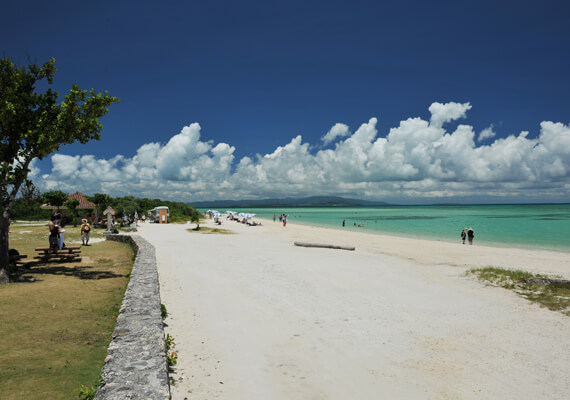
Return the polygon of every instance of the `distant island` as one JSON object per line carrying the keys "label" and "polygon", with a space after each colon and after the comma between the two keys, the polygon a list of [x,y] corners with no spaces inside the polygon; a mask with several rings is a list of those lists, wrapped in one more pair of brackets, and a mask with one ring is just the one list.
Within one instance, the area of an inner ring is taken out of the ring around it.
{"label": "distant island", "polygon": [[196,208],[241,208],[288,207],[337,207],[360,206],[376,206],[389,205],[388,203],[377,201],[370,201],[332,196],[311,196],[313,197],[299,198],[271,199],[253,200],[227,200],[205,201],[190,203]]}

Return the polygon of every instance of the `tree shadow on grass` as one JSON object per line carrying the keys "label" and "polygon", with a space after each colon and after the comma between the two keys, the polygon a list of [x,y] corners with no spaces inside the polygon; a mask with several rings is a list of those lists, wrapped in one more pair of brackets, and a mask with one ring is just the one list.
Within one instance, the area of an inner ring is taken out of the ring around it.
{"label": "tree shadow on grass", "polygon": [[128,277],[124,274],[117,274],[111,271],[105,270],[98,270],[91,266],[67,266],[59,264],[58,265],[50,264],[37,264],[33,267],[25,270],[21,270],[20,276],[18,282],[36,282],[40,280],[35,276],[32,281],[27,275],[31,274],[35,275],[39,275],[43,274],[48,275],[64,276],[75,277],[84,280],[95,280]]}

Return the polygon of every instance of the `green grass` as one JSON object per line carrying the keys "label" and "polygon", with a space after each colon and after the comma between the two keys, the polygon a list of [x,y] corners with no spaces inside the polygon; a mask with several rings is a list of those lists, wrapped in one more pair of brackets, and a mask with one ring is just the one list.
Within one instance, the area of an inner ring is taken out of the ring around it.
{"label": "green grass", "polygon": [[[28,269],[19,268],[14,277],[15,283],[0,286],[0,322],[0,382],[2,399],[63,399],[78,398],[78,393],[73,390],[98,381],[115,324],[117,314],[129,279],[128,275],[132,267],[132,250],[128,244],[108,241],[82,247],[82,262],[37,264]],[[10,246],[29,256],[27,260],[33,260],[34,248],[47,246],[47,226],[33,226],[18,224],[10,227]],[[80,240],[79,229],[68,225],[65,237],[67,243]]]}
{"label": "green grass", "polygon": [[492,285],[515,291],[519,295],[527,299],[553,311],[558,311],[570,316],[570,283],[559,283],[539,284],[525,281],[526,279],[533,278],[558,279],[560,277],[535,274],[520,270],[514,270],[495,267],[487,267],[468,270],[468,273],[477,276],[479,280]]}
{"label": "green grass", "polygon": [[233,234],[233,232],[229,230],[225,229],[217,228],[203,227],[198,228],[187,229],[187,231],[195,233],[210,234]]}
{"label": "green grass", "polygon": [[[48,236],[49,232],[47,222],[33,222],[31,223],[17,222],[10,225],[10,248],[15,248],[22,254],[27,254],[28,258],[33,257],[34,247],[45,247],[49,246]],[[81,239],[80,226],[67,225],[65,227],[64,240],[67,245],[76,245],[81,244]],[[103,238],[104,229],[92,229],[90,236],[90,240]]]}

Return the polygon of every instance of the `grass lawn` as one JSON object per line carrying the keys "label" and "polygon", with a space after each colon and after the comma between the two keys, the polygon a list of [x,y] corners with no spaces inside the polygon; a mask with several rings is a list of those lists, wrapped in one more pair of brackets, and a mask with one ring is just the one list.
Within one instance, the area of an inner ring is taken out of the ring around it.
{"label": "grass lawn", "polygon": [[[95,242],[97,238],[102,238],[102,230],[93,230],[92,235],[93,245],[82,247],[82,262],[37,264],[27,269],[19,268],[19,278],[17,282],[0,286],[0,391],[2,399],[61,399],[80,398],[75,390],[84,385],[96,385],[102,368],[133,263],[134,253],[129,245],[112,241]],[[35,247],[48,246],[47,227],[45,223],[39,226],[15,223],[10,226],[10,247],[28,255],[27,260],[33,260]],[[79,227],[66,226],[65,241],[67,245],[81,244]]]}

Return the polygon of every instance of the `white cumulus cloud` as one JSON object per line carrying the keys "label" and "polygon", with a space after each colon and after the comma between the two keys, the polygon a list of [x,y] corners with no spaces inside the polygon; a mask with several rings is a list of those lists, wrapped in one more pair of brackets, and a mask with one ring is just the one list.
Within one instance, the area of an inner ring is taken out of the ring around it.
{"label": "white cumulus cloud", "polygon": [[341,123],[337,123],[320,139],[325,143],[323,144],[327,145],[335,140],[340,137],[345,137],[350,135],[349,127],[346,125]]}
{"label": "white cumulus cloud", "polygon": [[493,130],[493,125],[492,125],[487,128],[486,128],[479,134],[478,141],[481,142],[492,138],[496,136],[496,134]]}
{"label": "white cumulus cloud", "polygon": [[429,108],[430,113],[432,114],[431,118],[430,125],[437,127],[442,127],[444,123],[466,117],[466,112],[472,108],[470,103],[466,103],[462,104],[453,102],[442,104],[435,101]]}
{"label": "white cumulus cloud", "polygon": [[[446,130],[444,123],[464,118],[471,107],[469,103],[434,103],[428,108],[432,115],[429,121],[417,117],[404,120],[386,132],[378,132],[376,117],[362,124],[352,134],[348,126],[336,123],[321,140],[327,144],[340,138],[333,148],[316,150],[299,135],[265,154],[235,159],[235,147],[230,144],[201,140],[201,127],[197,122],[184,127],[165,144],[149,143],[142,145],[132,158],[119,155],[106,160],[92,155],[77,156],[54,154],[51,158],[52,170],[42,176],[41,190],[60,189],[68,192],[80,190],[86,193],[103,192],[116,196],[130,195],[186,201],[316,195],[338,195],[392,201],[418,201],[422,199],[453,197],[473,201],[479,198],[499,198],[528,201],[549,199],[553,201],[569,201],[570,161],[570,126],[557,122],[541,122],[539,137],[530,140],[526,131],[496,140],[491,127],[477,135],[471,125],[461,124],[451,131]],[[33,176],[41,176],[36,166]]]}

